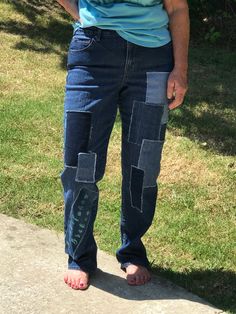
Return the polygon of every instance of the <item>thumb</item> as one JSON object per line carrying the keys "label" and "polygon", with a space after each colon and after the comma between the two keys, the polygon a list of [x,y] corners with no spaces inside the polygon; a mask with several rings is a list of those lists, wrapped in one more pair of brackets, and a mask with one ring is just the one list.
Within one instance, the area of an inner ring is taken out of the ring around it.
{"label": "thumb", "polygon": [[168,81],[167,86],[167,98],[169,99],[173,98],[174,92],[175,84],[174,80],[170,78]]}

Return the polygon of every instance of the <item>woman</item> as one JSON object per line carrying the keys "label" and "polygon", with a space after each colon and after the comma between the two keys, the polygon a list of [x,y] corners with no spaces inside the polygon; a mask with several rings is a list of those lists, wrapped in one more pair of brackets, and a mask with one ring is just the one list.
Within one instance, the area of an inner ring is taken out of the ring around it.
{"label": "woman", "polygon": [[164,143],[169,111],[181,105],[187,89],[188,48],[189,40],[189,24],[188,5],[186,0],[128,0],[124,2],[115,0],[85,0],[75,1],[57,0],[75,20],[73,36],[68,53],[64,119],[64,168],[61,178],[64,190],[65,208],[64,224],[65,238],[65,251],[68,255],[68,269],[63,279],[73,289],[86,289],[89,284],[89,277],[97,268],[97,247],[93,234],[93,227],[97,211],[99,191],[96,183],[103,178],[105,169],[108,143],[116,116],[118,107],[122,122],[122,199],[120,229],[122,246],[115,253],[122,270],[126,272],[128,285],[143,285],[151,279],[149,262],[141,238],[151,225],[155,210],[158,192],[157,180],[160,170],[161,156]]}

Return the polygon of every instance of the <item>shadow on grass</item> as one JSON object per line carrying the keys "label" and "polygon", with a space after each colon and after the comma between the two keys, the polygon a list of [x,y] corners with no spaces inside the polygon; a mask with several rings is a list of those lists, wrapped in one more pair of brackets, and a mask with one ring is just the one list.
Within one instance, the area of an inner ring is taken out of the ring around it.
{"label": "shadow on grass", "polygon": [[[236,92],[234,87],[233,76],[236,75],[236,53],[219,49],[215,50],[207,47],[196,47],[192,46],[190,57],[190,82],[189,91],[184,104],[178,108],[171,111],[169,123],[168,127],[174,134],[186,136],[193,140],[204,144],[204,149],[209,149],[218,153],[231,156],[236,155],[236,145],[235,140],[236,136],[235,117],[235,112]],[[28,22],[17,21],[12,19],[0,22],[0,30],[12,34],[22,36],[20,41],[15,45],[14,49],[29,50],[44,53],[56,53],[61,56],[61,67],[65,69],[66,65],[67,50],[72,32],[72,27],[66,13],[57,5],[55,1],[26,0],[20,1],[12,0],[14,1],[5,1],[12,5],[13,9],[27,18]]]}
{"label": "shadow on grass", "polygon": [[236,92],[234,87],[235,83],[234,78],[236,74],[236,53],[221,49],[213,50],[205,46],[195,48],[192,44],[190,53],[189,89],[184,104],[178,108],[170,111],[169,129],[176,135],[182,135],[201,143],[204,143],[203,147],[224,155],[235,156],[236,152],[236,125],[235,120],[236,114],[235,110],[236,96]]}
{"label": "shadow on grass", "polygon": [[[21,40],[15,45],[14,49],[25,50],[29,50],[44,53],[55,53],[61,56],[61,65],[64,69],[66,65],[66,56],[70,38],[72,35],[73,30],[67,14],[60,8],[56,1],[50,1],[30,0],[18,1],[12,0],[14,1],[4,1],[12,5],[14,11],[23,15],[28,21],[19,21],[12,19],[5,21],[0,21],[0,31],[16,35],[21,35]],[[61,15],[62,19],[58,19]],[[51,14],[52,12],[56,14]]]}
{"label": "shadow on grass", "polygon": [[152,269],[155,274],[163,277],[168,279],[184,288],[189,291],[208,301],[214,305],[224,310],[229,311],[236,314],[236,301],[235,297],[236,293],[236,273],[230,271],[226,271],[222,269],[204,270],[195,270],[184,273],[180,272],[176,272],[170,269],[164,269],[157,266],[153,266]]}
{"label": "shadow on grass", "polygon": [[[236,129],[235,124],[227,119],[221,112],[202,112],[200,116],[197,116],[192,109],[192,106],[189,106],[188,97],[180,109],[176,109],[182,114],[177,114],[173,111],[170,115],[169,126],[169,131],[173,130],[173,134],[186,136],[192,140],[200,143],[204,149],[209,149],[223,155],[234,156],[236,155]],[[214,106],[214,103],[208,104]],[[195,107],[199,104],[195,103]],[[222,107],[222,111],[224,110]]]}

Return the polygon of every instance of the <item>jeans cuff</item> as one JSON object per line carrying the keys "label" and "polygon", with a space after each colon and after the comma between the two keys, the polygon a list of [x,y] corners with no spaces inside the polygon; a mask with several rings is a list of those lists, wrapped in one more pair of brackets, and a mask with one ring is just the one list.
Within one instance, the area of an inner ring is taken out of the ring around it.
{"label": "jeans cuff", "polygon": [[130,265],[137,265],[137,266],[139,265],[145,267],[150,271],[151,271],[151,269],[150,265],[145,263],[146,264],[139,262],[125,262],[120,264],[122,265],[120,266],[121,270],[124,270],[122,271],[126,272],[126,268]]}
{"label": "jeans cuff", "polygon": [[87,267],[83,265],[81,265],[75,260],[70,256],[68,258],[68,269],[76,270],[80,270],[88,273],[91,275],[95,273],[96,269],[91,269],[91,267]]}
{"label": "jeans cuff", "polygon": [[125,263],[121,263],[121,269],[124,270],[130,265],[132,265],[132,263],[131,262],[127,262]]}

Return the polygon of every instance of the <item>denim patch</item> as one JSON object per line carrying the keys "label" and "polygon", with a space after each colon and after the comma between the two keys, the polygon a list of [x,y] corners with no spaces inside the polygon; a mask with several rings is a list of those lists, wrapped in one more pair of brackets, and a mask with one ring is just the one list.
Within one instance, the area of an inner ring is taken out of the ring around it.
{"label": "denim patch", "polygon": [[131,206],[141,211],[142,201],[143,180],[144,178],[144,171],[132,165],[131,167],[130,182],[130,190]]}
{"label": "denim patch", "polygon": [[143,223],[146,228],[147,228],[150,226],[154,216],[158,192],[158,185],[151,187],[144,187],[143,190],[143,195],[142,210],[144,214],[143,217]]}
{"label": "denim patch", "polygon": [[86,153],[81,152],[81,153],[78,154],[78,164],[77,169],[76,176],[75,180],[78,182],[93,183],[95,182],[95,178],[96,164],[97,154],[92,152]]}
{"label": "denim patch", "polygon": [[79,191],[77,197],[72,205],[70,214],[69,221],[65,238],[66,246],[66,251],[71,255],[73,259],[76,259],[76,253],[82,241],[86,234],[87,229],[89,225],[94,206],[97,206],[98,198],[98,192],[93,191],[83,186]]}
{"label": "denim patch", "polygon": [[161,121],[161,124],[166,124],[168,121],[169,113],[169,109],[168,104],[165,104],[163,108],[163,113]]}
{"label": "denim patch", "polygon": [[146,98],[146,102],[149,102],[159,104],[167,104],[168,100],[167,95],[167,83],[170,72],[148,72],[146,73],[147,77]]}
{"label": "denim patch", "polygon": [[160,134],[160,140],[163,141],[165,140],[165,137],[167,125],[166,123],[161,125]]}
{"label": "denim patch", "polygon": [[161,157],[163,145],[163,141],[156,141],[145,139],[142,142],[139,158],[138,163],[138,168],[142,169],[144,172],[144,179],[143,186],[146,187],[152,187],[156,185],[156,181],[160,171],[160,167]]}
{"label": "denim patch", "polygon": [[137,144],[141,144],[143,139],[159,140],[161,123],[162,118],[164,109],[163,105],[148,103],[142,101],[134,100],[130,124],[129,128],[128,141]]}
{"label": "denim patch", "polygon": [[91,112],[79,111],[66,111],[65,128],[65,153],[64,151],[65,164],[69,166],[77,166],[78,154],[80,152],[86,152],[88,148],[89,138],[90,138],[91,122]]}

